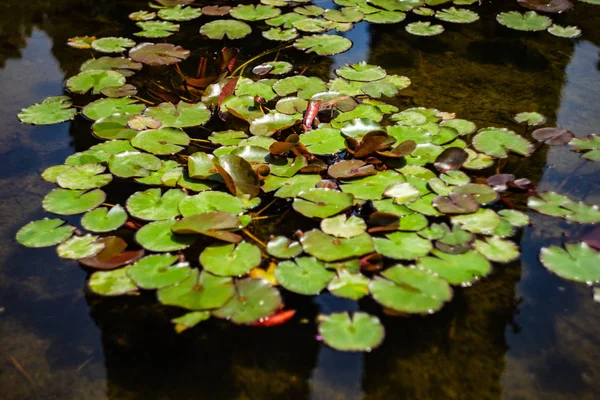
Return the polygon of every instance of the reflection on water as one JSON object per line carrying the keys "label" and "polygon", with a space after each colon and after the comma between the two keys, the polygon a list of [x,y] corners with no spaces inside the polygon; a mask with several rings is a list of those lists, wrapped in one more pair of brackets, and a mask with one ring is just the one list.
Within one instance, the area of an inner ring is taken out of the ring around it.
{"label": "reflection on water", "polygon": [[[39,178],[40,171],[95,143],[89,134],[89,122],[78,119],[69,124],[45,127],[21,126],[14,116],[20,109],[47,96],[61,94],[64,76],[71,76],[90,54],[65,47],[67,37],[92,33],[101,36],[130,34],[133,24],[125,22],[127,13],[148,7],[145,0],[38,0],[29,2],[5,0],[0,3],[0,142],[1,166],[0,323],[0,399],[337,399],[548,399],[600,399],[599,339],[600,309],[592,302],[589,288],[556,278],[543,269],[536,258],[541,245],[576,239],[590,229],[532,213],[535,224],[521,234],[522,262],[497,267],[492,275],[470,288],[456,290],[454,300],[435,316],[385,317],[370,299],[355,303],[323,295],[313,303],[294,295],[286,297],[286,305],[298,310],[298,322],[271,329],[236,327],[215,321],[176,336],[169,321],[178,311],[158,305],[151,293],[129,299],[102,299],[84,292],[85,272],[74,263],[57,259],[53,249],[29,250],[15,247],[13,233],[28,221],[42,216],[40,201],[52,186]],[[495,12],[516,7],[509,1],[483,7],[482,22],[460,27],[449,26],[443,35],[433,38],[416,38],[404,33],[403,25],[373,26],[363,22],[346,35],[356,43],[350,52],[330,58],[313,57],[311,71],[325,77],[340,64],[364,60],[381,65],[390,72],[409,76],[414,84],[395,101],[400,107],[427,106],[453,112],[482,126],[500,125],[522,130],[510,120],[516,112],[534,110],[544,113],[551,122],[584,136],[597,130],[600,83],[598,68],[600,33],[597,24],[600,8],[579,3],[574,11],[557,17],[563,24],[578,24],[584,32],[583,40],[575,42],[544,34],[524,34],[507,31],[492,20]],[[598,179],[595,166],[563,148],[537,151],[529,160],[513,162],[505,168],[541,182],[546,189],[559,189],[575,198],[598,204]],[[367,354],[342,354],[316,341],[315,317],[320,313],[358,308],[380,314],[388,336],[382,347]],[[211,56],[220,44],[198,42],[193,28],[187,47]],[[240,42],[245,58],[261,51],[259,35]],[[109,196],[126,196],[127,188],[116,186]]]}

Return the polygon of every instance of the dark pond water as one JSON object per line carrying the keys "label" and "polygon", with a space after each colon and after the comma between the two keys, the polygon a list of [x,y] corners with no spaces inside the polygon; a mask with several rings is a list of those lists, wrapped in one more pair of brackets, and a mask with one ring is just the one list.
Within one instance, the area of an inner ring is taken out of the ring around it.
{"label": "dark pond water", "polygon": [[[594,303],[590,287],[564,281],[546,271],[536,259],[541,246],[580,239],[590,228],[531,213],[534,223],[518,237],[523,253],[521,262],[496,267],[493,274],[472,287],[456,289],[454,300],[437,314],[425,317],[395,318],[381,315],[375,303],[343,301],[324,295],[311,302],[293,298],[287,301],[307,323],[296,322],[268,330],[211,322],[177,336],[169,323],[172,313],[157,304],[152,295],[121,299],[101,299],[85,291],[86,272],[76,263],[60,260],[53,249],[31,250],[18,247],[12,237],[28,221],[42,217],[41,199],[53,186],[38,176],[46,167],[62,163],[67,156],[95,144],[89,133],[89,123],[81,119],[55,126],[37,127],[20,124],[14,115],[25,106],[63,92],[63,83],[90,54],[64,45],[70,36],[93,34],[97,36],[131,35],[133,24],[126,19],[129,12],[147,8],[145,0],[1,0],[0,13],[0,399],[327,399],[600,399],[600,304]],[[409,76],[414,84],[395,101],[398,106],[424,106],[450,111],[481,126],[503,126],[521,130],[511,119],[517,112],[536,110],[547,116],[550,123],[572,130],[579,138],[600,130],[600,6],[579,3],[573,11],[553,18],[562,25],[576,24],[585,32],[579,40],[558,39],[544,32],[527,34],[507,30],[493,20],[496,12],[519,9],[514,1],[486,3],[480,8],[481,21],[467,26],[448,26],[445,33],[434,38],[417,38],[406,33],[401,25],[373,26],[363,22],[346,35],[356,43],[352,50],[339,56],[312,58],[310,72],[327,78],[337,65],[364,60],[383,66],[388,72]],[[565,147],[538,151],[530,159],[511,162],[503,170],[528,176],[546,190],[556,190],[589,204],[600,204],[600,178],[598,164],[586,163]],[[341,354],[316,341],[315,315],[358,308],[379,314],[388,332],[384,345],[371,353]],[[195,22],[184,45],[211,57],[223,44],[206,42],[198,36]],[[245,58],[269,46],[253,35],[239,43]],[[304,66],[310,58],[291,50],[283,55]],[[268,226],[258,233],[266,237],[276,229]]]}

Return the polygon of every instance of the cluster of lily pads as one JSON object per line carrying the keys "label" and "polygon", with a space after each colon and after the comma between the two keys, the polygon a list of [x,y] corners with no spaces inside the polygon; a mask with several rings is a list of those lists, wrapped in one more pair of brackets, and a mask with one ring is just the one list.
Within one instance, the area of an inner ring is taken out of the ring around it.
{"label": "cluster of lily pads", "polygon": [[[41,178],[59,185],[42,200],[45,211],[61,216],[83,214],[77,228],[56,217],[31,222],[18,231],[16,239],[27,247],[55,246],[60,257],[75,260],[94,271],[89,278],[89,291],[102,296],[134,295],[143,290],[156,290],[159,303],[187,310],[173,321],[180,332],[214,316],[240,324],[267,326],[283,323],[295,315],[282,301],[289,292],[313,297],[326,290],[335,296],[356,300],[370,296],[390,315],[431,314],[452,299],[452,285],[469,286],[491,273],[493,263],[507,263],[519,258],[519,247],[509,239],[530,222],[526,213],[514,209],[506,198],[515,194],[529,196],[529,208],[576,223],[600,223],[598,207],[575,202],[557,193],[536,193],[529,180],[502,173],[483,179],[478,172],[509,156],[528,157],[536,148],[529,139],[503,127],[478,127],[472,122],[432,108],[401,109],[386,102],[412,83],[407,77],[389,74],[383,68],[363,62],[340,67],[331,81],[292,73],[293,65],[284,61],[255,62],[248,78],[235,73],[236,51],[224,49],[221,75],[213,79],[191,78],[202,94],[185,102],[172,92],[174,100],[158,103],[137,96],[138,88],[126,80],[143,69],[184,62],[191,52],[171,43],[136,43],[132,39],[80,37],[69,40],[71,46],[91,49],[103,56],[83,62],[80,73],[66,80],[66,89],[73,94],[90,94],[100,97],[77,110],[69,96],[56,96],[21,110],[20,121],[40,125],[59,123],[81,116],[93,121],[92,134],[102,142],[67,158],[63,164],[46,168]],[[193,0],[158,0],[157,11],[140,11],[129,16],[144,30],[136,36],[163,37],[179,28],[170,21],[186,21],[205,15],[235,17],[206,23],[199,30],[209,38],[242,37],[248,21],[267,20],[266,37],[293,40],[298,30],[344,28],[362,19],[377,23],[405,17],[402,11],[423,10],[421,1],[340,0],[341,10],[325,10],[302,1],[269,0],[257,5],[193,7]],[[358,312],[334,314],[320,318],[319,331],[325,342],[338,350],[369,350],[383,340],[384,330],[378,317]],[[584,242],[543,248],[540,261],[550,270],[567,279],[588,282],[600,281],[600,252]],[[564,129],[550,127],[535,129],[530,136],[542,145],[570,145],[590,160],[599,161],[600,142],[595,135],[581,140]],[[347,38],[314,36],[297,39],[294,47],[333,55],[352,46]],[[284,218],[313,226],[290,236],[260,237],[255,226]],[[112,204],[103,188],[119,179],[143,186],[122,204]],[[536,112],[518,113],[515,121],[533,126],[545,124],[545,118]],[[204,128],[205,124],[224,126],[223,131]],[[273,209],[286,210],[282,215],[266,215]],[[128,57],[102,55],[128,51]],[[276,7],[295,7],[285,15]]]}

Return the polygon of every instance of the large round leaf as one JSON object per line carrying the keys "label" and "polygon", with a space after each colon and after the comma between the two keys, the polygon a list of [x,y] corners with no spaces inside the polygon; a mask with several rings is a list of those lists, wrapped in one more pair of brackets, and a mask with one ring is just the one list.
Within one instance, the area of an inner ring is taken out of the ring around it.
{"label": "large round leaf", "polygon": [[71,100],[66,96],[56,96],[47,98],[41,103],[32,105],[26,108],[22,109],[18,116],[19,120],[25,123],[37,125],[46,125],[60,123],[73,119],[77,111],[75,108],[71,108]]}
{"label": "large round leaf", "polygon": [[523,31],[539,31],[547,29],[552,24],[552,20],[548,17],[537,14],[535,11],[529,11],[522,14],[516,11],[511,11],[509,12],[503,12],[497,15],[496,19],[500,24],[513,29]]}
{"label": "large round leaf", "polygon": [[267,244],[267,252],[271,255],[278,258],[283,259],[287,259],[295,257],[302,253],[302,245],[298,242],[292,241],[284,236],[278,236],[271,239]]}
{"label": "large round leaf", "polygon": [[351,194],[329,189],[321,188],[314,188],[299,193],[293,204],[293,208],[298,212],[308,217],[315,218],[326,218],[339,213],[353,205],[354,198]]}
{"label": "large round leaf", "polygon": [[43,218],[45,219],[30,222],[19,230],[16,235],[16,240],[21,244],[27,247],[39,248],[52,246],[60,243],[71,237],[75,228],[70,225],[65,225],[65,221],[58,219],[53,219]]}
{"label": "large round leaf", "polygon": [[564,249],[555,245],[548,247],[542,248],[540,254],[540,259],[543,265],[548,269],[563,278],[580,282],[596,282],[600,281],[600,253],[592,248],[587,244],[583,242],[581,243],[567,243]]}
{"label": "large round leaf", "polygon": [[160,121],[163,128],[167,127],[182,128],[198,126],[204,125],[209,120],[211,115],[210,112],[203,103],[199,103],[191,104],[182,101],[175,105],[171,103],[162,103],[155,107],[150,107],[145,110],[144,115],[151,117]]}
{"label": "large round leaf", "polygon": [[237,245],[233,244],[208,246],[204,250],[200,256],[200,262],[204,269],[216,275],[223,276],[239,276],[247,273],[253,268],[257,267],[261,261],[261,255],[260,251],[257,247],[246,242],[242,242]]}
{"label": "large round leaf", "polygon": [[369,234],[365,233],[352,238],[338,238],[326,234],[319,230],[315,229],[305,233],[301,239],[302,246],[305,252],[323,261],[330,262],[361,256],[373,252],[375,248],[373,240]]}
{"label": "large round leaf", "polygon": [[361,312],[355,312],[352,317],[347,313],[335,313],[325,317],[323,319],[319,326],[319,332],[325,343],[337,350],[344,351],[370,351],[382,342],[385,334],[383,326],[377,317]]}
{"label": "large round leaf", "polygon": [[120,53],[126,50],[126,49],[135,45],[134,41],[130,39],[121,37],[106,37],[95,40],[91,43],[91,47],[95,50],[105,53]]}
{"label": "large round leaf", "polygon": [[113,140],[124,139],[128,140],[136,136],[138,132],[130,128],[128,124],[131,119],[134,118],[134,114],[115,114],[110,116],[101,118],[94,122],[92,129],[94,135],[102,139],[109,140]]}
{"label": "large round leaf", "polygon": [[109,168],[112,174],[121,178],[140,177],[148,177],[152,171],[158,171],[162,165],[162,161],[154,155],[133,151],[122,152],[111,157],[109,164]]}
{"label": "large round leaf", "polygon": [[251,34],[252,28],[244,22],[233,20],[215,20],[202,25],[199,32],[211,39],[223,40],[226,35],[230,39],[239,39]]}
{"label": "large round leaf", "polygon": [[70,215],[79,214],[94,209],[105,201],[106,195],[102,190],[96,189],[91,191],[81,190],[71,190],[58,188],[53,190],[45,196],[42,204],[44,209],[50,212],[61,215]]}
{"label": "large round leaf", "polygon": [[520,254],[519,251],[518,246],[513,242],[496,237],[488,237],[484,240],[478,240],[474,242],[473,247],[475,250],[484,256],[489,260],[495,262],[506,263],[514,260],[518,258]]}
{"label": "large round leaf", "polygon": [[101,174],[105,171],[106,167],[100,164],[91,163],[78,166],[74,166],[62,172],[56,177],[56,181],[62,188],[69,189],[81,189],[86,190],[101,187],[106,185],[112,181],[112,174]]}
{"label": "large round leaf", "polygon": [[356,81],[365,81],[363,82],[375,81],[383,78],[387,75],[386,71],[382,68],[376,65],[370,65],[363,61],[359,63],[344,66],[336,70],[335,73],[339,76],[346,79]]}
{"label": "large round leaf", "polygon": [[434,256],[423,257],[417,261],[417,266],[431,271],[452,284],[463,284],[472,282],[477,279],[488,274],[492,267],[485,257],[478,253],[471,250],[463,254],[448,254],[434,249],[432,252]]}
{"label": "large round leaf", "polygon": [[84,107],[82,112],[84,116],[94,121],[104,117],[108,117],[117,114],[123,114],[127,113],[132,114],[140,114],[145,108],[144,104],[137,103],[136,100],[128,98],[103,98],[90,103]]}
{"label": "large round leaf", "polygon": [[178,206],[181,200],[188,196],[181,190],[175,189],[167,190],[161,198],[161,189],[155,188],[137,192],[129,197],[126,204],[127,209],[130,215],[143,220],[152,221],[168,219],[176,217],[180,215]]}
{"label": "large round leaf", "polygon": [[99,240],[98,236],[88,234],[84,236],[75,236],[61,243],[57,248],[57,252],[60,257],[70,259],[79,259],[93,256],[99,253],[105,246],[103,242]]}
{"label": "large round leaf", "polygon": [[323,34],[319,35],[305,36],[298,39],[294,42],[294,47],[300,50],[304,50],[308,53],[314,53],[318,55],[335,55],[346,51],[352,47],[353,43],[349,39],[339,36]]}
{"label": "large round leaf", "polygon": [[99,94],[102,89],[107,88],[118,88],[123,86],[126,81],[125,77],[118,72],[109,70],[85,70],[67,80],[66,85],[69,90],[75,93],[85,93],[92,89],[92,94]]}
{"label": "large round leaf", "polygon": [[235,296],[228,301],[224,306],[213,312],[216,317],[228,319],[237,324],[248,324],[269,316],[275,312],[281,305],[281,298],[278,290],[269,285],[266,280],[244,279],[236,281],[235,286]]}
{"label": "large round leaf", "polygon": [[202,13],[201,9],[192,7],[182,7],[181,5],[177,5],[169,8],[164,8],[158,11],[158,16],[162,19],[170,21],[187,21],[195,19],[201,17]]}
{"label": "large round leaf", "polygon": [[139,133],[133,138],[131,140],[131,144],[135,147],[157,155],[166,155],[178,153],[183,150],[185,146],[189,145],[190,140],[188,135],[181,130],[172,128],[161,128],[154,130],[146,130]]}
{"label": "large round leaf", "polygon": [[189,58],[190,52],[184,49],[182,47],[166,43],[160,43],[156,44],[150,43],[140,43],[129,51],[129,56],[134,60],[141,63],[153,66],[166,65],[177,63]]}
{"label": "large round leaf", "polygon": [[394,232],[386,235],[387,239],[381,238],[375,238],[375,248],[379,254],[380,253],[386,257],[397,260],[412,260],[426,255],[432,250],[432,245],[430,241],[421,237],[417,233],[411,232]]}
{"label": "large round leaf", "polygon": [[477,150],[493,157],[502,158],[506,158],[509,150],[510,151],[526,156],[530,155],[533,150],[533,145],[527,140],[513,132],[505,128],[485,128],[479,130],[477,134],[473,139],[473,145]]}
{"label": "large round leaf", "polygon": [[122,226],[127,220],[128,216],[123,207],[118,204],[109,209],[105,207],[100,207],[88,212],[82,217],[81,222],[82,226],[89,231],[94,232],[107,232],[115,230]]}
{"label": "large round leaf", "polygon": [[345,269],[340,269],[337,274],[330,282],[327,288],[334,296],[357,300],[369,294],[369,284],[370,280],[365,276],[359,273],[352,273]]}
{"label": "large round leaf", "polygon": [[265,20],[271,18],[277,17],[281,13],[280,9],[265,5],[260,4],[258,5],[239,5],[235,7],[230,10],[230,15],[237,19],[249,21],[254,21]]}
{"label": "large round leaf", "polygon": [[116,296],[136,292],[138,289],[134,282],[129,277],[126,273],[128,268],[122,268],[108,271],[97,271],[92,274],[88,283],[89,288],[93,293],[105,296]]}
{"label": "large round leaf", "polygon": [[167,252],[181,250],[187,248],[195,241],[196,237],[195,235],[179,235],[172,232],[171,229],[176,221],[172,219],[170,220],[166,220],[151,222],[143,227],[136,233],[135,238],[138,243],[147,250],[157,252]]}
{"label": "large round leaf", "polygon": [[313,257],[299,257],[291,261],[286,261],[280,262],[275,270],[275,277],[281,286],[295,293],[306,295],[315,295],[321,292],[329,283],[335,274],[324,267],[324,263]]}
{"label": "large round leaf", "polygon": [[158,299],[162,304],[181,307],[191,310],[205,310],[219,308],[234,296],[235,290],[234,285],[231,278],[225,277],[217,277],[205,271],[199,272],[199,269],[192,269],[187,278],[174,285],[164,287],[158,290],[157,295]]}
{"label": "large round leaf", "polygon": [[169,254],[148,255],[127,268],[127,273],[132,280],[141,288],[146,289],[158,289],[176,284],[184,280],[190,276],[191,270],[188,263],[184,262],[174,263],[178,260],[178,256]]}

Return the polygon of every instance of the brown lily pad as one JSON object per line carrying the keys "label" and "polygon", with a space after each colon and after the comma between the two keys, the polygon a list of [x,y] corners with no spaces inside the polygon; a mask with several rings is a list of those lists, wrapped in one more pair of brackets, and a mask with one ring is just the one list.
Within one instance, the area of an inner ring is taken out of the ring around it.
{"label": "brown lily pad", "polygon": [[159,43],[157,44],[145,42],[139,44],[131,49],[129,52],[129,56],[135,61],[152,66],[157,66],[174,64],[182,61],[188,58],[191,51],[183,49],[181,46],[165,43]]}
{"label": "brown lily pad", "polygon": [[127,244],[122,238],[114,236],[110,236],[99,239],[98,241],[103,243],[104,247],[99,253],[94,256],[80,259],[78,261],[86,266],[96,269],[105,270],[115,269],[135,262],[143,257],[145,253],[144,249],[131,251],[123,251],[127,248]]}

